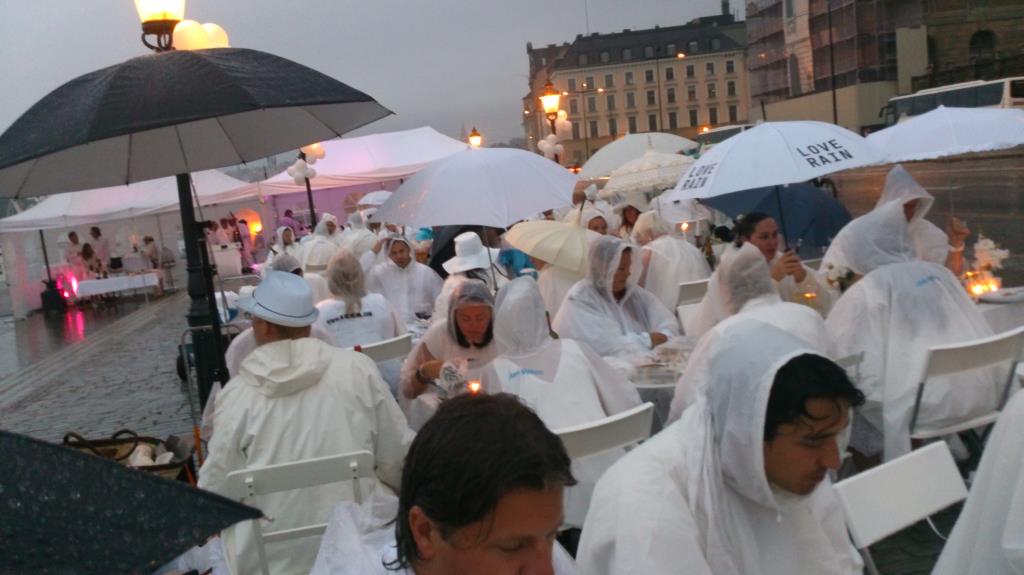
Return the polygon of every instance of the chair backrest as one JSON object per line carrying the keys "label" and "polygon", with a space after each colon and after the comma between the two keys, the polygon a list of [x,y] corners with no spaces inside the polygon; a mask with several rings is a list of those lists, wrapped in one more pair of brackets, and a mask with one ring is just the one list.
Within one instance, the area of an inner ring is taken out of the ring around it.
{"label": "chair backrest", "polygon": [[817,259],[805,260],[801,262],[805,266],[813,270],[819,270],[820,266],[822,262],[822,257]]}
{"label": "chair backrest", "polygon": [[689,282],[680,283],[677,301],[677,306],[685,304],[697,303],[701,301],[707,291],[708,279]]}
{"label": "chair backrest", "polygon": [[397,358],[404,358],[412,350],[412,334],[408,333],[397,337],[364,346],[357,346],[352,349],[365,354],[375,361],[382,361]]}
{"label": "chair backrest", "polygon": [[833,485],[846,517],[846,522],[855,546],[863,549],[896,532],[967,497],[967,490],[945,442],[937,441],[925,447],[839,482]]}
{"label": "chair backrest", "polygon": [[844,369],[848,373],[855,384],[859,383],[860,375],[860,369],[866,353],[862,351],[857,353],[853,354],[838,359],[834,362]]}
{"label": "chair backrest", "polygon": [[685,326],[687,322],[698,310],[700,306],[700,303],[691,303],[677,306],[676,311],[677,318],[681,328],[685,330]]}
{"label": "chair backrest", "polygon": [[653,403],[647,402],[639,406],[612,416],[589,423],[555,430],[554,433],[560,437],[571,460],[624,447],[640,442],[650,436],[654,407]]}
{"label": "chair backrest", "polygon": [[[361,503],[363,498],[359,480],[375,476],[373,454],[368,451],[358,451],[349,453],[254,468],[247,468],[229,473],[226,478],[226,496],[244,502],[257,496],[312,487],[351,480],[355,502]],[[269,532],[264,532],[261,523],[264,519],[258,519],[253,522],[262,574],[270,574],[265,549],[265,543],[284,541],[323,534],[327,527],[326,523]]]}

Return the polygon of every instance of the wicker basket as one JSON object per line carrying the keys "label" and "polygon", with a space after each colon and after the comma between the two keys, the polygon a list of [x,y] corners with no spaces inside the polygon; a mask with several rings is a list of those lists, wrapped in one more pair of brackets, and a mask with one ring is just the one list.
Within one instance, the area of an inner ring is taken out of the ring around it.
{"label": "wicker basket", "polygon": [[[120,430],[112,435],[109,439],[89,440],[74,432],[67,433],[63,439],[63,445],[85,453],[89,453],[127,465],[128,458],[138,445],[143,444],[151,445],[154,449],[162,445],[167,446],[167,442],[153,437],[141,436],[130,430]],[[158,465],[140,466],[136,468],[172,480],[181,479],[186,481],[190,479],[187,465],[191,462],[192,448],[167,449],[174,452],[174,458],[170,463]]]}

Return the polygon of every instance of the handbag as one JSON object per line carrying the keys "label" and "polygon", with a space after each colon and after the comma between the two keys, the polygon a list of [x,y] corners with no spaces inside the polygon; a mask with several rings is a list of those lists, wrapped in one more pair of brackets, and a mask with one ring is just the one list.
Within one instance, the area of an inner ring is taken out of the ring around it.
{"label": "handbag", "polygon": [[62,442],[67,447],[127,465],[131,455],[141,445],[150,445],[155,452],[160,447],[174,454],[169,463],[137,466],[136,468],[143,471],[156,474],[167,479],[185,481],[194,484],[194,468],[192,462],[193,447],[187,445],[179,438],[173,435],[164,440],[147,436],[142,436],[131,430],[123,429],[116,432],[108,439],[87,439],[76,432],[70,432],[65,435]]}

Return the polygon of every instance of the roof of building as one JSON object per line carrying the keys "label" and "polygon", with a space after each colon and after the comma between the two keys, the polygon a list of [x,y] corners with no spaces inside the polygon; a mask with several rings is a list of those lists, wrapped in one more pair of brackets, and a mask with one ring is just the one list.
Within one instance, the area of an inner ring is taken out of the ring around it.
{"label": "roof of building", "polygon": [[[565,53],[554,65],[554,70],[574,69],[648,60],[656,56],[662,58],[673,56],[667,52],[670,45],[674,45],[673,52],[693,55],[740,50],[744,49],[744,45],[736,40],[736,34],[727,34],[723,27],[745,27],[744,22],[735,23],[731,15],[700,18],[684,25],[638,30],[626,29],[619,33],[579,35]],[[624,59],[624,49],[630,49],[630,59]],[[647,55],[646,48],[653,48],[654,56]],[[607,53],[606,61],[602,61],[602,53]],[[586,61],[581,61],[580,55],[586,55]],[[696,41],[696,50],[690,45]]]}

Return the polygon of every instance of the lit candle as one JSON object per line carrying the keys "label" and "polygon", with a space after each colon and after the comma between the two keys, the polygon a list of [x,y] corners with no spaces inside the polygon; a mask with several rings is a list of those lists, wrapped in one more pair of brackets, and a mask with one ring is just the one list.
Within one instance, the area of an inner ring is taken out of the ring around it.
{"label": "lit candle", "polygon": [[688,229],[689,227],[689,223],[687,222],[682,222],[679,226],[680,231],[685,233]]}
{"label": "lit candle", "polygon": [[475,395],[478,394],[481,389],[481,385],[480,381],[476,380],[472,380],[468,382],[467,386],[471,394]]}

